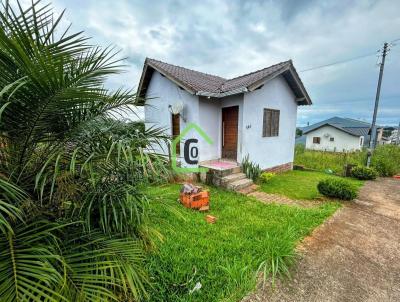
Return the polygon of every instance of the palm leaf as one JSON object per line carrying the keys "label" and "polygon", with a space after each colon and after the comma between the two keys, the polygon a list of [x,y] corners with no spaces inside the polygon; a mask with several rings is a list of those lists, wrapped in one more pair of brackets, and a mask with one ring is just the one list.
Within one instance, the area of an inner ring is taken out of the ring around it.
{"label": "palm leaf", "polygon": [[54,230],[62,226],[43,221],[28,225],[19,224],[14,228],[14,235],[10,232],[4,236],[0,236],[0,294],[1,300],[5,302],[10,301],[67,301],[64,297],[58,293],[54,289],[59,287],[63,282],[63,274],[58,270],[57,266],[62,266],[62,260],[57,249],[58,243],[58,239],[54,234]]}

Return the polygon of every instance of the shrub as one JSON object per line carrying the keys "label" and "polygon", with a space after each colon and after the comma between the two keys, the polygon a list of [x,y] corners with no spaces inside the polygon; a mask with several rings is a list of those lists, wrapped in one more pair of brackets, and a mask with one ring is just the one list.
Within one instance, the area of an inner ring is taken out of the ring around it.
{"label": "shrub", "polygon": [[268,182],[269,181],[276,176],[274,175],[276,174],[269,172],[263,172],[260,176],[260,181],[264,183]]}
{"label": "shrub", "polygon": [[392,145],[382,145],[377,147],[373,153],[372,157],[371,166],[376,169],[380,176],[392,176],[400,172],[400,146]]}
{"label": "shrub", "polygon": [[319,192],[324,195],[330,197],[336,198],[344,200],[351,200],[357,197],[357,188],[348,181],[344,179],[336,178],[327,178],[329,179],[322,180],[318,183],[317,187]]}
{"label": "shrub", "polygon": [[351,171],[351,175],[356,178],[362,180],[371,180],[376,179],[377,175],[378,177],[378,173],[374,168],[370,168],[362,166],[356,166],[358,167],[354,167]]}
{"label": "shrub", "polygon": [[242,162],[241,166],[243,173],[245,173],[247,177],[255,181],[259,178],[261,173],[261,169],[259,165],[254,163],[249,160],[249,155],[246,155]]}

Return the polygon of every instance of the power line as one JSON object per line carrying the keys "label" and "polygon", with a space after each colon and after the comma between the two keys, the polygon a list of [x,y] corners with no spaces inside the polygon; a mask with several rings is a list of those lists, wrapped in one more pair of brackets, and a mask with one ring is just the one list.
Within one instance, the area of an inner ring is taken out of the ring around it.
{"label": "power line", "polygon": [[298,72],[305,72],[322,68],[330,67],[331,66],[345,63],[349,62],[363,58],[376,55],[379,51],[378,49],[378,51],[371,53],[355,57],[331,63],[313,67],[301,70]]}

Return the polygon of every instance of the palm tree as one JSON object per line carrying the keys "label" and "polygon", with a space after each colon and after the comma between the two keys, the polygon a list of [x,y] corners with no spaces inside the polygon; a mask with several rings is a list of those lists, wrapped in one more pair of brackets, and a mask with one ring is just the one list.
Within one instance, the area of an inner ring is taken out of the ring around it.
{"label": "palm tree", "polygon": [[0,251],[0,301],[136,301],[146,298],[147,275],[143,265],[144,249],[150,238],[152,230],[148,227],[146,211],[148,202],[138,187],[145,181],[154,180],[167,173],[164,158],[144,151],[164,139],[161,129],[144,130],[139,124],[127,125],[109,118],[124,110],[143,103],[132,91],[119,89],[111,92],[104,87],[106,77],[121,72],[123,66],[112,48],[103,49],[90,45],[84,34],[59,31],[63,13],[57,19],[53,19],[52,9],[39,0],[25,10],[18,1],[15,7],[6,2],[1,4],[0,13]]}

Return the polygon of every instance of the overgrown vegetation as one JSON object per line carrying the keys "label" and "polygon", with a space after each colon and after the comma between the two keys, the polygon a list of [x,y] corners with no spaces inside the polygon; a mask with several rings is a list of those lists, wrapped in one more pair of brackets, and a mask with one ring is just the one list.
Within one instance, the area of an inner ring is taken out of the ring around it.
{"label": "overgrown vegetation", "polygon": [[351,200],[357,197],[357,188],[352,183],[345,179],[335,178],[327,178],[319,182],[317,187],[320,193],[326,196],[343,200]]}
{"label": "overgrown vegetation", "polygon": [[121,66],[112,49],[102,49],[90,45],[81,33],[70,33],[60,28],[63,15],[54,20],[51,8],[35,1],[28,10],[15,3],[10,7],[7,0],[0,8],[0,207],[0,301],[136,301],[146,297],[145,288],[149,281],[144,265],[144,248],[151,245],[152,234],[156,232],[148,226],[148,201],[137,185],[163,173],[163,158],[145,153],[144,149],[164,138],[158,129],[144,130],[140,124],[127,125],[111,120],[109,117],[140,103],[132,91],[118,90],[111,92],[103,87],[106,77],[121,72]]}
{"label": "overgrown vegetation", "polygon": [[[350,164],[354,164],[358,166],[366,166],[367,153],[366,151],[346,153],[334,152],[328,152],[305,150],[304,145],[298,144],[295,149],[295,164],[304,166],[307,168],[319,171],[325,171],[329,169],[338,175],[343,175],[345,165]],[[391,176],[400,172],[400,147],[395,145],[379,145],[373,153],[371,166],[377,170],[380,176]]]}
{"label": "overgrown vegetation", "polygon": [[295,164],[304,166],[307,168],[323,172],[327,170],[332,170],[334,174],[339,175],[343,175],[344,170],[344,166],[348,164],[365,165],[366,159],[366,153],[362,152],[345,153],[335,152],[326,152],[309,150],[305,150],[304,145],[298,144],[295,148]]}
{"label": "overgrown vegetation", "polygon": [[362,166],[359,166],[352,168],[351,173],[352,177],[362,180],[372,180],[376,179],[378,175],[377,171],[373,168],[370,168]]}
{"label": "overgrown vegetation", "polygon": [[[184,208],[178,203],[179,185],[166,185],[149,188],[151,195],[152,219],[155,227],[159,228],[164,236],[164,240],[150,258],[148,264],[151,276],[154,277],[154,286],[150,291],[150,301],[208,301],[238,301],[255,287],[257,271],[264,272],[269,283],[273,277],[285,275],[295,256],[294,249],[299,240],[311,232],[340,206],[336,203],[327,203],[319,207],[308,209],[262,203],[246,196],[211,187],[210,201],[211,211],[207,214]],[[216,224],[207,224],[204,217],[208,214],[218,217]],[[180,218],[165,211],[166,206],[182,214]],[[190,293],[199,281],[202,289]]]}
{"label": "overgrown vegetation", "polygon": [[[284,195],[292,199],[309,200],[322,197],[317,188],[318,183],[322,180],[327,178],[340,179],[340,177],[320,172],[308,171],[301,171],[295,170],[277,174],[269,182],[260,184],[260,190],[261,190],[267,193],[274,193]],[[358,188],[363,185],[363,181],[349,178],[348,181]]]}
{"label": "overgrown vegetation", "polygon": [[372,157],[371,166],[375,168],[378,172],[380,176],[392,176],[396,174],[400,174],[400,146],[396,145],[383,145],[378,147],[374,152]]}
{"label": "overgrown vegetation", "polygon": [[262,171],[259,165],[253,162],[249,159],[249,155],[246,155],[243,160],[241,164],[241,168],[244,174],[245,172],[246,176],[246,177],[252,179],[253,181],[257,181]]}

